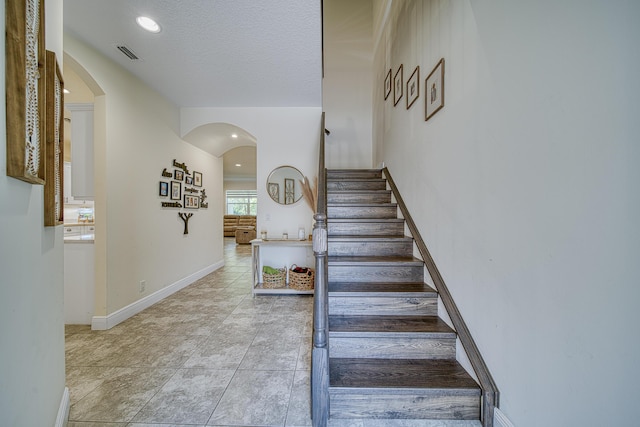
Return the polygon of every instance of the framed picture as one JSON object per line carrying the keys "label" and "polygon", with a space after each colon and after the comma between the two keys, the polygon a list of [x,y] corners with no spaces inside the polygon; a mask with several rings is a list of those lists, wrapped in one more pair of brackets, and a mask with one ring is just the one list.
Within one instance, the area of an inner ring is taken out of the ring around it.
{"label": "framed picture", "polygon": [[184,207],[188,209],[198,209],[199,207],[200,197],[198,196],[185,194],[184,197]]}
{"label": "framed picture", "polygon": [[416,67],[411,76],[407,81],[406,88],[406,94],[407,92],[406,101],[406,107],[408,110],[419,97],[419,66]]}
{"label": "framed picture", "polygon": [[285,204],[293,204],[295,201],[295,179],[286,178],[284,179],[285,185]]}
{"label": "framed picture", "polygon": [[176,170],[178,169],[174,170],[174,179],[178,181],[183,181],[184,174],[183,170]]}
{"label": "framed picture", "polygon": [[403,96],[403,65],[401,64],[394,76],[393,82],[394,86],[393,93],[394,91],[394,105],[395,107]]}
{"label": "framed picture", "polygon": [[197,187],[202,187],[202,173],[194,171],[193,174],[193,185]]}
{"label": "framed picture", "polygon": [[45,184],[45,93],[46,85],[40,77],[45,75],[45,67],[44,0],[12,0],[5,3],[5,65],[6,107],[6,175],[34,184]]}
{"label": "framed picture", "polygon": [[391,93],[392,83],[392,71],[393,70],[389,69],[384,82],[384,99],[386,100],[390,94]]}
{"label": "framed picture", "polygon": [[268,183],[268,191],[270,196],[274,201],[279,202],[279,184],[277,183]]}
{"label": "framed picture", "polygon": [[160,181],[159,184],[159,196],[163,197],[167,197],[169,194],[169,186],[167,182]]}
{"label": "framed picture", "polygon": [[188,175],[186,175],[185,178],[185,184],[188,185],[193,185],[193,177],[192,177]]}
{"label": "framed picture", "polygon": [[176,181],[172,181],[171,184],[171,200],[181,200],[182,191],[181,190],[182,185],[181,183]]}
{"label": "framed picture", "polygon": [[444,104],[444,58],[442,58],[434,68],[426,79],[425,82],[425,121],[429,120],[436,112],[443,108]]}
{"label": "framed picture", "polygon": [[63,94],[64,84],[55,52],[46,51],[46,57],[44,81],[46,89],[45,106],[45,165],[44,208],[44,226],[56,226],[64,223],[64,201],[63,197],[64,153],[64,99]]}

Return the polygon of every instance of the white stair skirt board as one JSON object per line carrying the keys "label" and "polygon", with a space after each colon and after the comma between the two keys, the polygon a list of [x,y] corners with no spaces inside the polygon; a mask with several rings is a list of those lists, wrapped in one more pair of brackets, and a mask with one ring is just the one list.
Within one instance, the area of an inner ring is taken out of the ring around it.
{"label": "white stair skirt board", "polygon": [[167,297],[191,284],[214,271],[224,266],[224,261],[220,261],[188,276],[145,297],[106,316],[93,316],[91,327],[92,330],[107,330],[115,326],[147,308]]}
{"label": "white stair skirt board", "polygon": [[515,427],[513,423],[509,420],[507,418],[502,411],[501,412],[498,408],[494,408],[494,427]]}
{"label": "white stair skirt board", "polygon": [[70,406],[70,399],[69,388],[65,386],[56,419],[54,427],[63,427],[67,426]]}

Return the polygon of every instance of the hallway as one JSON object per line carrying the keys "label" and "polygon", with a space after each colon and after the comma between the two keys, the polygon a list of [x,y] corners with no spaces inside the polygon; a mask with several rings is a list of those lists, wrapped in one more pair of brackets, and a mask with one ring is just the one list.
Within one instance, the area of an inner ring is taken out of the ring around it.
{"label": "hallway", "polygon": [[[237,245],[231,237],[225,240],[225,266],[108,331],[91,331],[88,326],[66,326],[66,376],[71,398],[69,427],[168,426],[310,426],[309,387],[313,299],[307,296],[251,296],[251,246]],[[330,426],[377,427],[389,426],[474,427],[481,425],[476,422],[361,420],[332,420]]]}

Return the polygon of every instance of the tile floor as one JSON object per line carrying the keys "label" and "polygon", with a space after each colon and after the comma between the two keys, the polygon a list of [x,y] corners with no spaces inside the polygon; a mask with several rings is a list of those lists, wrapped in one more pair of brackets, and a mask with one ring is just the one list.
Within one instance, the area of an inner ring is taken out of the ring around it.
{"label": "tile floor", "polygon": [[[249,245],[237,245],[231,237],[225,240],[225,266],[108,331],[91,331],[88,326],[66,325],[66,353],[67,381],[71,400],[69,427],[231,426],[311,426],[309,406],[310,351],[312,327],[312,296],[251,296],[251,250]],[[330,427],[394,427],[480,427],[478,422],[425,421],[420,420],[331,420]]]}

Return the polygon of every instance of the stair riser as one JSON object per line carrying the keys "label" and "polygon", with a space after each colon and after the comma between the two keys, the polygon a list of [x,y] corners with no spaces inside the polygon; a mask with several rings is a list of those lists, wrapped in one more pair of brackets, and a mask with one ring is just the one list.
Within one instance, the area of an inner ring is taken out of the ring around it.
{"label": "stair riser", "polygon": [[359,181],[348,181],[341,180],[337,181],[327,181],[327,190],[329,193],[333,191],[358,190],[386,190],[386,181],[382,180],[373,180],[367,181],[363,180]]}
{"label": "stair riser", "polygon": [[336,337],[330,336],[330,357],[343,358],[391,359],[455,359],[456,353],[456,343],[454,338],[422,338],[414,339],[402,337],[393,338],[369,337],[364,338],[346,337]]}
{"label": "stair riser", "polygon": [[389,297],[364,297],[355,295],[352,297],[335,297],[329,296],[329,315],[372,315],[433,316],[437,316],[437,299],[432,297],[417,298]]}
{"label": "stair riser", "polygon": [[[389,256],[393,255],[404,256],[411,256],[413,253],[413,246],[412,241],[400,241],[396,242],[392,241],[386,242],[381,241],[371,242],[333,242],[329,238],[328,247],[328,256]],[[330,233],[329,236],[335,236]]]}
{"label": "stair riser", "polygon": [[329,218],[357,218],[361,219],[365,218],[380,219],[386,219],[397,218],[397,207],[392,205],[388,206],[334,206],[327,206],[327,213]]}
{"label": "stair riser", "polygon": [[440,419],[477,420],[480,416],[480,396],[457,395],[443,391],[444,395],[436,396],[426,396],[418,394],[357,394],[356,390],[352,394],[336,393],[330,389],[330,418],[377,418],[390,419],[394,418],[403,419]]}
{"label": "stair riser", "polygon": [[344,265],[333,265],[329,264],[328,273],[330,280],[335,282],[412,282],[423,281],[423,266],[366,266]]}
{"label": "stair riser", "polygon": [[338,180],[361,179],[382,179],[382,174],[381,170],[327,170],[327,174],[326,176],[327,180]]}
{"label": "stair riser", "polygon": [[400,237],[404,235],[404,224],[401,222],[386,223],[380,222],[334,222],[328,221],[328,236],[377,236]]}
{"label": "stair riser", "polygon": [[327,203],[332,203],[336,204],[341,203],[369,203],[373,204],[378,203],[391,203],[391,194],[387,191],[379,191],[377,192],[329,192],[327,195]]}

